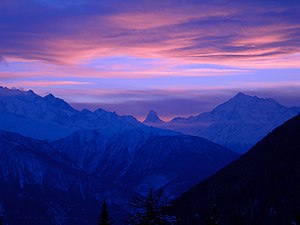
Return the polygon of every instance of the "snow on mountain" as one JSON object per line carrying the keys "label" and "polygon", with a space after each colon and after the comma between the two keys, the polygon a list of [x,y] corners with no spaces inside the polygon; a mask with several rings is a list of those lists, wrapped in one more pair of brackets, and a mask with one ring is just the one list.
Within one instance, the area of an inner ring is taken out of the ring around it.
{"label": "snow on mountain", "polygon": [[289,108],[282,105],[270,98],[265,99],[247,95],[242,93],[239,93],[224,103],[218,106],[210,112],[200,114],[196,116],[192,116],[188,118],[175,118],[171,121],[167,123],[154,125],[160,127],[179,131],[186,134],[200,136],[240,153],[244,153],[257,143],[261,139],[271,131],[282,123],[296,115],[300,112],[300,108],[296,107]]}
{"label": "snow on mountain", "polygon": [[0,87],[0,129],[6,130],[19,133],[29,137],[36,138],[41,140],[46,139],[53,140],[65,137],[78,130],[89,129],[100,129],[109,132],[117,132],[120,130],[130,129],[134,128],[147,129],[147,126],[144,125],[131,116],[120,116],[114,113],[99,109],[94,112],[87,110],[78,111],[73,108],[63,100],[55,97],[51,94],[44,97],[39,96],[32,91],[23,91],[15,89],[11,89]]}
{"label": "snow on mountain", "polygon": [[[130,116],[120,116],[114,113],[99,109],[93,112],[87,110],[77,111],[61,99],[57,98],[50,94],[44,97],[39,96],[32,91],[24,91],[0,88],[0,128],[7,131],[0,131],[0,183],[7,187],[8,193],[10,184],[8,181],[13,182],[16,189],[14,196],[22,202],[17,196],[29,185],[38,188],[40,194],[51,189],[51,193],[58,191],[60,196],[67,195],[74,192],[82,199],[77,204],[83,199],[88,197],[94,200],[108,197],[116,207],[123,210],[120,214],[124,213],[123,208],[134,195],[146,194],[150,187],[155,189],[164,188],[166,192],[166,197],[173,198],[187,189],[192,185],[209,176],[239,156],[227,149],[202,138],[184,135],[178,132],[147,126]],[[28,198],[39,199],[37,195],[29,191],[30,194]],[[62,199],[52,198],[60,203]],[[24,137],[25,136],[35,137],[35,139]],[[32,217],[31,211],[28,215]]]}
{"label": "snow on mountain", "polygon": [[165,122],[161,120],[155,111],[151,110],[150,110],[147,116],[143,122],[144,123],[148,124],[153,123],[161,123]]}

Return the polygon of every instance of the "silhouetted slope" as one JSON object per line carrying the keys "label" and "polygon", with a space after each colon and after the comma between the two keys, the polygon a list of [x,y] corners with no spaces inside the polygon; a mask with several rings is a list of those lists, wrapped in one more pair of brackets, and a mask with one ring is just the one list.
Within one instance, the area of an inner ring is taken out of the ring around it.
{"label": "silhouetted slope", "polygon": [[234,224],[233,220],[241,220],[244,222],[235,224],[243,224],[255,225],[266,224],[289,224],[296,216],[300,214],[300,114],[277,128],[268,135],[247,153],[237,160],[213,176],[202,182],[180,197],[174,203],[173,211],[180,219],[179,225],[203,224],[204,219],[213,204],[217,204],[222,216],[221,224]]}

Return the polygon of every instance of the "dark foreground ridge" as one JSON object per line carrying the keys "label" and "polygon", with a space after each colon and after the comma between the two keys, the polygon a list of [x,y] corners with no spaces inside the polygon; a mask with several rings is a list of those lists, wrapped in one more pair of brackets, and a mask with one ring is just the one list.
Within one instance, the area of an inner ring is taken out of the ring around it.
{"label": "dark foreground ridge", "polygon": [[179,224],[185,225],[200,224],[207,224],[207,216],[212,210],[212,206],[216,205],[221,220],[220,224],[227,225],[231,224],[259,225],[268,224],[272,225],[287,224],[293,224],[290,222],[299,220],[300,208],[300,114],[274,130],[242,157],[223,169],[215,175],[202,182],[184,194],[175,201],[172,211],[178,218]]}

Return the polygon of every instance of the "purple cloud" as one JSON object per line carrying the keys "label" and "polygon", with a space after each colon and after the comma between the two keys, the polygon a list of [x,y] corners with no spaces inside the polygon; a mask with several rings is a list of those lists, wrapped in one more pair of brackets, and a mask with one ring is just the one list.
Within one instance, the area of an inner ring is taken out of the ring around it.
{"label": "purple cloud", "polygon": [[[104,1],[100,3],[93,1],[76,1],[72,3],[68,1],[42,1],[10,2],[6,1],[2,3],[0,30],[1,28],[0,46],[2,53],[5,57],[32,60],[38,60],[49,63],[74,63],[82,60],[114,55],[130,55],[138,57],[142,56],[147,57],[180,58],[200,63],[209,63],[221,61],[226,64],[238,66],[243,62],[249,62],[249,66],[255,66],[256,60],[265,60],[268,66],[272,61],[274,65],[281,62],[284,68],[284,57],[299,53],[300,45],[299,19],[298,14],[300,8],[298,2],[292,2],[285,4],[270,2],[232,2],[228,4],[217,1],[213,4],[205,2],[198,3],[194,1],[172,1],[164,3],[144,1]],[[299,64],[299,56],[289,63],[290,68]]]}

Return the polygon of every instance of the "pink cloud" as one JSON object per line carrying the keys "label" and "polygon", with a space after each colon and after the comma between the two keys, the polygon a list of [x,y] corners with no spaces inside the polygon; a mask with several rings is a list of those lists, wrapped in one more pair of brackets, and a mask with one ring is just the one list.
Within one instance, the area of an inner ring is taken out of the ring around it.
{"label": "pink cloud", "polygon": [[[70,65],[96,58],[103,57],[128,55],[138,57],[170,59],[179,59],[186,62],[209,63],[231,66],[255,68],[267,68],[271,66],[279,68],[299,68],[299,57],[295,57],[300,51],[300,46],[296,41],[299,37],[299,25],[287,16],[290,10],[292,15],[296,9],[273,5],[267,8],[263,5],[247,3],[241,4],[234,3],[230,4],[199,4],[191,3],[185,4],[159,3],[155,2],[142,7],[141,3],[123,4],[119,5],[120,10],[105,14],[89,13],[76,17],[76,13],[59,18],[50,22],[41,18],[39,33],[31,23],[26,31],[16,29],[8,32],[4,29],[5,35],[17,37],[15,41],[9,41],[5,40],[2,46],[4,56],[10,60],[17,58],[34,61],[41,61],[53,64]],[[43,30],[50,25],[51,30]]]}
{"label": "pink cloud", "polygon": [[86,82],[68,81],[24,81],[20,82],[5,82],[1,84],[8,87],[18,87],[27,88],[46,87],[56,86],[63,85],[61,86],[82,85],[89,85],[93,83],[91,82]]}

